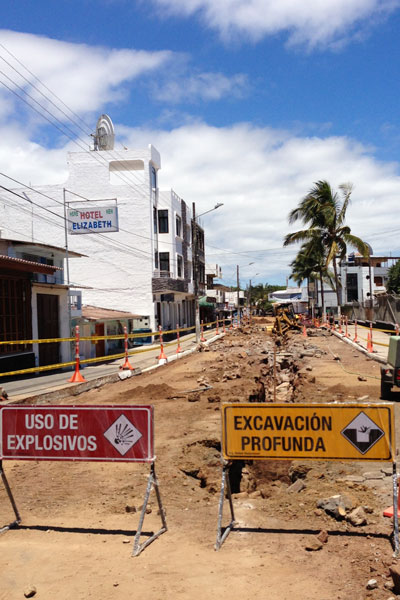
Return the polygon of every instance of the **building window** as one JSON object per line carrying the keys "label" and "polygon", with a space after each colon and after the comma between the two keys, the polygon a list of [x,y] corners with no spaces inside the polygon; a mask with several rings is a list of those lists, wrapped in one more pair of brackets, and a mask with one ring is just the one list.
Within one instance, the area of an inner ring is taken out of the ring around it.
{"label": "building window", "polygon": [[183,277],[183,260],[182,256],[178,255],[177,256],[177,275],[179,278]]}
{"label": "building window", "polygon": [[176,235],[177,237],[181,237],[181,233],[182,225],[181,217],[178,215],[176,215]]}
{"label": "building window", "polygon": [[354,301],[358,301],[358,278],[357,273],[348,273],[347,276],[346,280],[347,288],[347,301],[350,302]]}
{"label": "building window", "polygon": [[159,267],[159,258],[158,253],[159,252],[155,251],[154,256],[155,269],[158,269]]}
{"label": "building window", "polygon": [[157,224],[157,211],[156,207],[153,207],[153,224],[154,234],[157,234],[157,229],[158,231]]}
{"label": "building window", "polygon": [[166,209],[161,209],[163,210],[158,210],[158,230],[160,234],[169,232],[168,221],[168,210]]}
{"label": "building window", "polygon": [[159,255],[159,267],[161,272],[164,272],[169,273],[170,269],[169,252],[160,252]]}
{"label": "building window", "polygon": [[157,173],[155,168],[153,167],[155,166],[151,166],[150,171],[151,185],[152,189],[156,189],[157,187]]}

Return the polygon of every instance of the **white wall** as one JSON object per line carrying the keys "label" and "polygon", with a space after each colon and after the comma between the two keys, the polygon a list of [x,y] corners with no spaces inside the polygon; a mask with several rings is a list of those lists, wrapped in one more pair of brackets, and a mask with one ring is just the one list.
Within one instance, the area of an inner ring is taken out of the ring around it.
{"label": "white wall", "polygon": [[[69,263],[71,283],[83,285],[83,303],[128,311],[137,314],[150,315],[152,328],[154,325],[154,312],[151,280],[153,271],[154,251],[153,219],[152,210],[155,193],[151,190],[150,165],[154,165],[157,172],[160,167],[159,153],[152,146],[142,150],[82,152],[68,154],[70,174],[64,185],[46,186],[37,189],[48,197],[32,192],[28,194],[31,200],[59,215],[58,218],[34,207],[34,241],[64,247],[63,186],[67,189],[66,200],[71,208],[79,207],[94,208],[107,205],[103,200],[117,198],[120,229],[117,233],[68,235],[68,245],[70,250],[85,254],[87,258],[71,259]],[[13,239],[29,239],[32,227],[31,207],[26,211],[27,203],[12,195],[13,204],[19,205],[19,211],[7,204],[2,207],[2,236]],[[74,196],[72,192],[87,198],[90,202]],[[112,166],[111,176],[116,185],[110,182],[110,162]],[[118,161],[122,171],[114,170]]]}

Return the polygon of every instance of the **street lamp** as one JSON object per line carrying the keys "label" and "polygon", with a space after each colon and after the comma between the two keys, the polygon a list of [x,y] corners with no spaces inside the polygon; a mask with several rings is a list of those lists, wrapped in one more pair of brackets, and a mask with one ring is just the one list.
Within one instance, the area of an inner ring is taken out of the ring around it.
{"label": "street lamp", "polygon": [[193,265],[194,295],[195,297],[195,322],[196,344],[199,344],[200,340],[200,310],[199,303],[198,280],[198,249],[197,226],[197,219],[202,216],[217,209],[223,205],[223,203],[218,203],[212,208],[196,216],[195,208],[195,204],[193,201],[192,206],[192,216],[194,224],[193,231],[193,259],[192,257]]}

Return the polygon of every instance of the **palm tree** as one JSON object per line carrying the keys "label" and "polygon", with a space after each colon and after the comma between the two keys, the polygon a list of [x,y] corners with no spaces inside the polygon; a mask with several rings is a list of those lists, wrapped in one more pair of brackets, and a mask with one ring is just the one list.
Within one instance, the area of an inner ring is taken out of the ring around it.
{"label": "palm tree", "polygon": [[[324,314],[325,310],[324,291],[323,285],[324,281],[329,283],[333,287],[332,277],[326,266],[326,261],[325,250],[322,244],[320,237],[316,237],[303,244],[295,258],[290,265],[292,268],[291,278],[300,285],[305,279],[317,281],[319,278],[321,294],[322,313]],[[316,296],[318,299],[318,290],[316,290]]]}
{"label": "palm tree", "polygon": [[369,246],[360,238],[351,234],[351,229],[345,223],[345,218],[352,190],[352,184],[343,184],[339,186],[340,193],[334,192],[327,181],[322,180],[315,183],[313,188],[309,192],[301,201],[298,207],[291,211],[288,218],[290,225],[298,220],[303,221],[304,225],[309,225],[308,229],[301,230],[287,235],[284,240],[284,246],[298,242],[308,242],[312,240],[319,239],[325,251],[325,264],[327,268],[331,262],[333,267],[338,307],[340,307],[339,281],[337,269],[337,257],[340,261],[345,258],[348,245],[357,249],[363,257],[369,257]]}

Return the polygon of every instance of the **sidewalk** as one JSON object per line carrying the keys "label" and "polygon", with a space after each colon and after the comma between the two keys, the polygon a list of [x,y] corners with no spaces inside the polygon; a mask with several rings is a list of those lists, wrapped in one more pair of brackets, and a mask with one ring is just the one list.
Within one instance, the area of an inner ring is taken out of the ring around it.
{"label": "sidewalk", "polygon": [[[124,364],[124,358],[89,366],[81,365],[81,374],[85,379],[86,383],[68,383],[74,370],[70,369],[47,375],[38,374],[28,378],[27,377],[3,382],[0,376],[0,386],[8,393],[8,400],[0,404],[4,405],[27,401],[35,397],[35,401],[55,399],[59,400],[66,397],[76,395],[93,388],[150,370],[158,367],[158,357],[160,353],[160,346],[156,344],[149,347],[143,346],[129,353],[129,361],[134,371],[121,371],[120,367]],[[176,355],[177,341],[169,342],[164,344],[164,350],[169,362],[192,353],[196,350],[196,343],[194,334],[180,337],[181,353]],[[215,328],[203,332],[208,344],[225,334],[215,335]]]}
{"label": "sidewalk", "polygon": [[349,323],[347,332],[349,337],[346,337],[346,331],[345,327],[342,328],[343,332],[341,335],[337,330],[332,332],[335,336],[340,338],[368,356],[368,357],[381,363],[387,363],[388,349],[390,334],[376,329],[372,329],[372,338],[373,352],[369,352],[367,348],[369,329],[358,324],[357,327],[357,340],[355,343],[355,324],[350,325]]}

